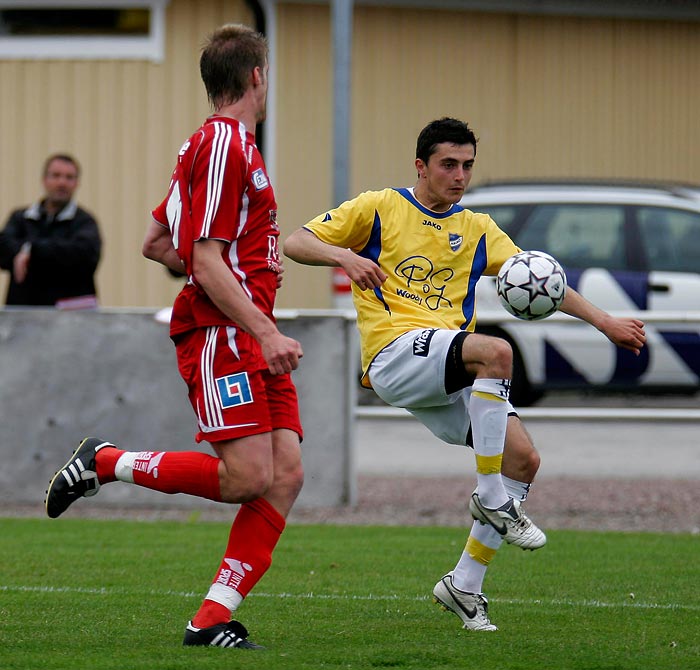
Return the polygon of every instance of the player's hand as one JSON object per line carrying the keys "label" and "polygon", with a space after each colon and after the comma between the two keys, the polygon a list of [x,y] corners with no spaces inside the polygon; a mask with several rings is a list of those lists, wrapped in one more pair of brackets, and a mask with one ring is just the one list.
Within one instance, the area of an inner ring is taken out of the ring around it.
{"label": "player's hand", "polygon": [[387,276],[379,266],[375,262],[360,256],[349,250],[342,262],[342,267],[348,275],[351,280],[362,290],[379,288],[386,281]]}
{"label": "player's hand", "polygon": [[283,280],[284,267],[281,256],[278,262],[278,272],[276,278],[276,282],[277,290],[281,288]]}
{"label": "player's hand", "polygon": [[297,368],[299,363],[299,359],[303,356],[303,351],[299,342],[278,332],[276,334],[268,337],[265,341],[261,342],[262,352],[270,372],[275,375],[289,373]]}
{"label": "player's hand", "polygon": [[14,281],[18,284],[23,283],[27,276],[30,257],[30,252],[26,246],[23,246],[21,250],[16,254],[13,260],[13,275]]}
{"label": "player's hand", "polygon": [[644,323],[640,320],[629,318],[619,318],[611,317],[601,328],[602,332],[615,344],[620,347],[631,351],[636,355],[640,354],[642,348],[646,342],[646,335],[644,329]]}

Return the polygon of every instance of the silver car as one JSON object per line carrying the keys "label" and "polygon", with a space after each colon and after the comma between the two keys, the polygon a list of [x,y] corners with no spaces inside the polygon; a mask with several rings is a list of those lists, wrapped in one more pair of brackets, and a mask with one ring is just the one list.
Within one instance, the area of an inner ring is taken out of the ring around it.
{"label": "silver car", "polygon": [[514,347],[515,361],[512,398],[515,405],[530,405],[547,390],[601,388],[624,391],[697,392],[700,388],[700,185],[551,181],[547,182],[506,182],[482,184],[466,193],[460,204],[470,210],[488,213],[522,249],[546,251],[558,259],[566,271],[569,284],[596,305],[612,313],[634,314],[646,323],[648,342],[639,357],[616,347],[595,329],[563,314],[538,322],[522,322],[507,314],[497,300],[494,278],[482,278],[477,286],[478,330],[507,338]]}

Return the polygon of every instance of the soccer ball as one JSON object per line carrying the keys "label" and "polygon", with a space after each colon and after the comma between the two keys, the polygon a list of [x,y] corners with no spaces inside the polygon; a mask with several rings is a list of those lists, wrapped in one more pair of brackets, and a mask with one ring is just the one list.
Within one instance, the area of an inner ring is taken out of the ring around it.
{"label": "soccer ball", "polygon": [[502,304],[507,311],[520,319],[533,321],[546,318],[555,312],[560,307],[565,295],[567,284],[566,276],[558,261],[548,254],[540,251],[523,251],[509,258],[502,266],[497,276],[496,283],[497,292]]}

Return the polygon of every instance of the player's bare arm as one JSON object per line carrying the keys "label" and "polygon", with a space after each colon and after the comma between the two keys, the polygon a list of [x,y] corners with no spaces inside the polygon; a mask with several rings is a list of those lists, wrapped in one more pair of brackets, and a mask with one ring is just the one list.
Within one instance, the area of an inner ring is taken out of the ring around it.
{"label": "player's bare arm", "polygon": [[643,321],[626,317],[615,317],[596,307],[572,288],[568,287],[560,309],[563,312],[583,320],[597,328],[611,341],[622,348],[627,349],[638,355],[646,341]]}
{"label": "player's bare arm", "polygon": [[303,352],[299,342],[280,333],[276,326],[248,297],[235,279],[226,265],[221,254],[225,244],[217,240],[200,240],[194,244],[193,259],[193,272],[195,280],[224,314],[252,335],[260,343],[263,355],[272,374],[284,374],[296,369]]}
{"label": "player's bare arm", "polygon": [[144,257],[162,264],[175,272],[183,274],[185,273],[184,265],[178,255],[173,245],[172,237],[169,229],[152,219],[147,229],[142,248],[142,253]]}
{"label": "player's bare arm", "polygon": [[309,265],[333,266],[342,267],[351,279],[362,290],[378,288],[386,281],[387,276],[377,264],[370,260],[355,254],[352,250],[334,246],[322,241],[309,231],[304,229],[299,229],[290,235],[284,244],[283,251],[286,256],[299,263]]}

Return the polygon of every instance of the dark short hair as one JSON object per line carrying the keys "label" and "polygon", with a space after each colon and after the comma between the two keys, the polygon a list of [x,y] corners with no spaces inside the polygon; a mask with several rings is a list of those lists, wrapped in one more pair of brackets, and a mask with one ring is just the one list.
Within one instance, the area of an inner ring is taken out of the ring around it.
{"label": "dark short hair", "polygon": [[269,48],[266,38],[251,28],[241,24],[226,24],[214,31],[207,39],[200,56],[200,73],[206,89],[209,101],[215,109],[238,100],[244,95],[250,84],[250,74],[255,67],[263,67],[267,63]]}
{"label": "dark short hair", "polygon": [[71,155],[63,153],[56,153],[49,156],[44,162],[42,174],[44,178],[48,174],[48,170],[51,163],[58,160],[59,161],[70,163],[76,168],[77,177],[80,177],[81,171],[81,167],[78,161]]}
{"label": "dark short hair", "polygon": [[416,157],[422,160],[427,164],[430,157],[436,150],[437,144],[446,143],[458,145],[473,144],[476,155],[477,138],[468,124],[457,119],[447,117],[443,117],[428,124],[419,134],[416,147]]}

